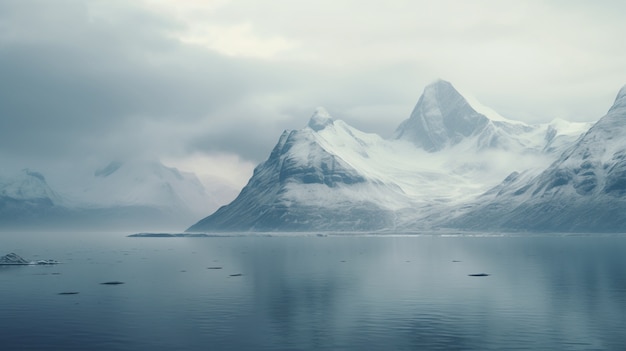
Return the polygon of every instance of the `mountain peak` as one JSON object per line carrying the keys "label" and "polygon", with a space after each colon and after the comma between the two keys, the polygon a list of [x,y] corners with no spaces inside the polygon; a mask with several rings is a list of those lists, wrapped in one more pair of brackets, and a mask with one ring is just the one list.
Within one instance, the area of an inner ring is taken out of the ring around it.
{"label": "mountain peak", "polygon": [[403,122],[396,131],[395,138],[407,140],[428,151],[433,152],[458,143],[463,139],[478,132],[488,123],[488,118],[477,112],[459,92],[448,81],[438,80],[425,87],[423,92],[409,119]]}
{"label": "mountain peak", "polygon": [[613,105],[609,111],[613,111],[614,109],[621,108],[626,108],[626,85],[624,85],[619,91],[617,95]]}
{"label": "mountain peak", "polygon": [[334,120],[330,115],[325,108],[321,107],[317,107],[315,111],[311,117],[308,123],[308,127],[314,130],[314,131],[318,131],[322,130],[328,126],[333,124]]}
{"label": "mountain peak", "polygon": [[440,79],[438,79],[425,87],[422,95],[425,101],[438,105],[443,105],[448,103],[452,101],[463,100],[463,96],[458,92],[450,82]]}
{"label": "mountain peak", "polygon": [[426,91],[429,90],[437,90],[448,89],[456,91],[452,84],[448,81],[441,79],[437,79],[426,86],[424,90]]}
{"label": "mountain peak", "polygon": [[622,98],[626,97],[626,85],[624,85],[620,90],[618,93],[616,100],[618,99],[622,99]]}

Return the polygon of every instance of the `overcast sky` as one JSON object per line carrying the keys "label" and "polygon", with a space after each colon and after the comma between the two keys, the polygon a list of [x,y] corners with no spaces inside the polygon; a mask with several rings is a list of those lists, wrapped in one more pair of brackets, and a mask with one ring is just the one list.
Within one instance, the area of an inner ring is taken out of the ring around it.
{"label": "overcast sky", "polygon": [[547,122],[557,117],[577,121],[595,121],[607,111],[620,87],[626,84],[626,1],[518,1],[472,0],[402,1],[327,0],[309,1],[275,0],[62,1],[1,0],[0,7],[0,158],[3,170],[26,167],[37,169],[82,164],[105,164],[114,159],[158,159],[187,170],[224,177],[237,184],[247,181],[253,166],[265,159],[283,130],[303,127],[316,106],[324,106],[332,115],[364,131],[389,136],[401,121],[407,118],[425,86],[437,78],[446,79],[506,117],[532,123]]}

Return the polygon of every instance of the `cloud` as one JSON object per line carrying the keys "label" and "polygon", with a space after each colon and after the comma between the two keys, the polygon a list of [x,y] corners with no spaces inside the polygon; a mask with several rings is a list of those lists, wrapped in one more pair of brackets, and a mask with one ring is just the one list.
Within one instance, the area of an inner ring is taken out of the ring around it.
{"label": "cloud", "polygon": [[[125,8],[117,10],[114,22],[93,14],[82,3],[69,1],[32,8],[20,2],[11,7],[5,5],[3,13],[13,29],[0,45],[2,88],[0,111],[4,122],[0,132],[0,148],[22,156],[57,157],[84,152],[102,153],[104,158],[125,152],[145,152],[155,149],[165,153],[169,147],[176,148],[207,118],[220,120],[220,111],[236,105],[255,91],[273,90],[260,64],[244,60],[233,60],[217,53],[187,46],[171,38],[161,30],[175,25],[147,15],[139,9]],[[42,34],[33,34],[33,26]]]}
{"label": "cloud", "polygon": [[225,26],[199,25],[192,29],[178,35],[177,38],[184,43],[203,46],[229,56],[236,56],[263,58],[271,58],[275,57],[280,53],[288,49],[292,46],[288,41],[280,37],[263,39],[255,36],[251,25],[246,23],[230,26]]}
{"label": "cloud", "polygon": [[[103,160],[127,157],[186,160],[190,155],[205,154],[204,161],[239,159],[242,173],[249,172],[249,165],[263,161],[284,129],[302,128],[316,106],[325,106],[331,114],[363,130],[389,136],[401,121],[408,117],[424,86],[439,77],[472,92],[481,102],[509,118],[542,123],[556,117],[582,121],[598,119],[609,108],[618,89],[626,82],[626,46],[620,45],[626,26],[621,15],[626,9],[622,2],[552,1],[497,2],[491,1],[396,1],[392,2],[344,1],[295,2],[286,0],[258,1],[82,1],[62,0],[51,2],[21,0],[0,2],[0,158],[6,165],[38,167],[39,163],[62,164],[68,160]],[[231,175],[236,168],[222,167]]]}

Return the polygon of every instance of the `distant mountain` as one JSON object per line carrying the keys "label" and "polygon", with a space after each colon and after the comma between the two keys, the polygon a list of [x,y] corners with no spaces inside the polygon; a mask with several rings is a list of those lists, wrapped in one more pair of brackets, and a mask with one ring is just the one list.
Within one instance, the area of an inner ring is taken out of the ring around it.
{"label": "distant mountain", "polygon": [[466,148],[470,148],[476,151],[492,149],[520,152],[536,151],[551,152],[561,151],[563,145],[574,141],[577,136],[589,128],[590,124],[580,123],[571,123],[561,120],[556,120],[549,124],[531,125],[506,119],[494,111],[485,107],[470,97],[461,95],[448,81],[439,80],[426,87],[409,118],[400,124],[394,135],[395,139],[408,141],[429,152],[434,152],[462,145]]}
{"label": "distant mountain", "polygon": [[16,176],[0,179],[0,198],[39,203],[49,205],[60,202],[61,198],[49,187],[43,174],[29,169],[23,169]]}
{"label": "distant mountain", "polygon": [[51,229],[126,230],[163,229],[179,230],[183,226],[202,217],[204,213],[214,205],[195,175],[164,166],[159,162],[120,162],[114,161],[103,167],[87,173],[68,174],[68,179],[59,181],[51,187],[41,173],[24,170],[19,175],[0,181],[0,228]]}
{"label": "distant mountain", "polygon": [[0,178],[0,226],[13,227],[23,222],[29,222],[34,225],[38,225],[44,223],[55,215],[63,212],[62,200],[60,196],[53,191],[47,183],[45,177],[40,173],[28,169],[24,169],[16,175],[4,178]]}
{"label": "distant mountain", "polygon": [[256,168],[252,177],[235,200],[189,228],[190,232],[223,231],[356,231],[413,230],[427,228],[437,225],[461,204],[469,202],[496,185],[512,171],[547,166],[557,151],[568,146],[584,131],[585,125],[556,121],[550,124],[534,126],[507,120],[493,112],[480,113],[446,81],[437,81],[426,88],[409,119],[401,124],[392,140],[386,140],[375,134],[364,133],[339,120],[334,120],[323,108],[316,111],[305,128],[284,132],[266,161]]}
{"label": "distant mountain", "polygon": [[97,169],[90,175],[86,175],[81,179],[81,183],[66,187],[66,194],[70,196],[75,206],[89,208],[129,206],[138,206],[151,207],[167,212],[189,213],[199,217],[211,205],[211,201],[208,197],[203,186],[194,173],[182,172],[175,168],[165,166],[159,162],[153,161],[149,162],[143,161],[127,162],[113,161],[104,167]]}
{"label": "distant mountain", "polygon": [[502,183],[476,200],[469,208],[466,213],[451,221],[452,226],[470,229],[498,229],[542,231],[593,232],[626,232],[626,85],[618,94],[613,105],[606,114],[575,143],[562,152],[552,164],[536,176],[517,172],[511,175]]}

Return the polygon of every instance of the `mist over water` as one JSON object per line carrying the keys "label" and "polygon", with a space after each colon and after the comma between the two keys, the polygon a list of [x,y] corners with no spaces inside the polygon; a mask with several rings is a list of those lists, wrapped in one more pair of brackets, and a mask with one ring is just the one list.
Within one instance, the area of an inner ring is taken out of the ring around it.
{"label": "mist over water", "polygon": [[[430,236],[312,236],[177,238],[128,238],[119,233],[77,234],[45,233],[3,233],[0,254],[14,252],[28,259],[56,259],[63,263],[55,266],[0,267],[0,345],[7,349],[58,350],[158,350],[162,349],[221,350],[365,349],[396,350],[423,349],[467,350],[502,349],[620,349],[626,342],[626,236]],[[109,281],[125,282],[119,285],[101,285]],[[490,274],[481,278],[467,275],[478,273]],[[58,295],[64,292],[79,292],[72,295]]]}

